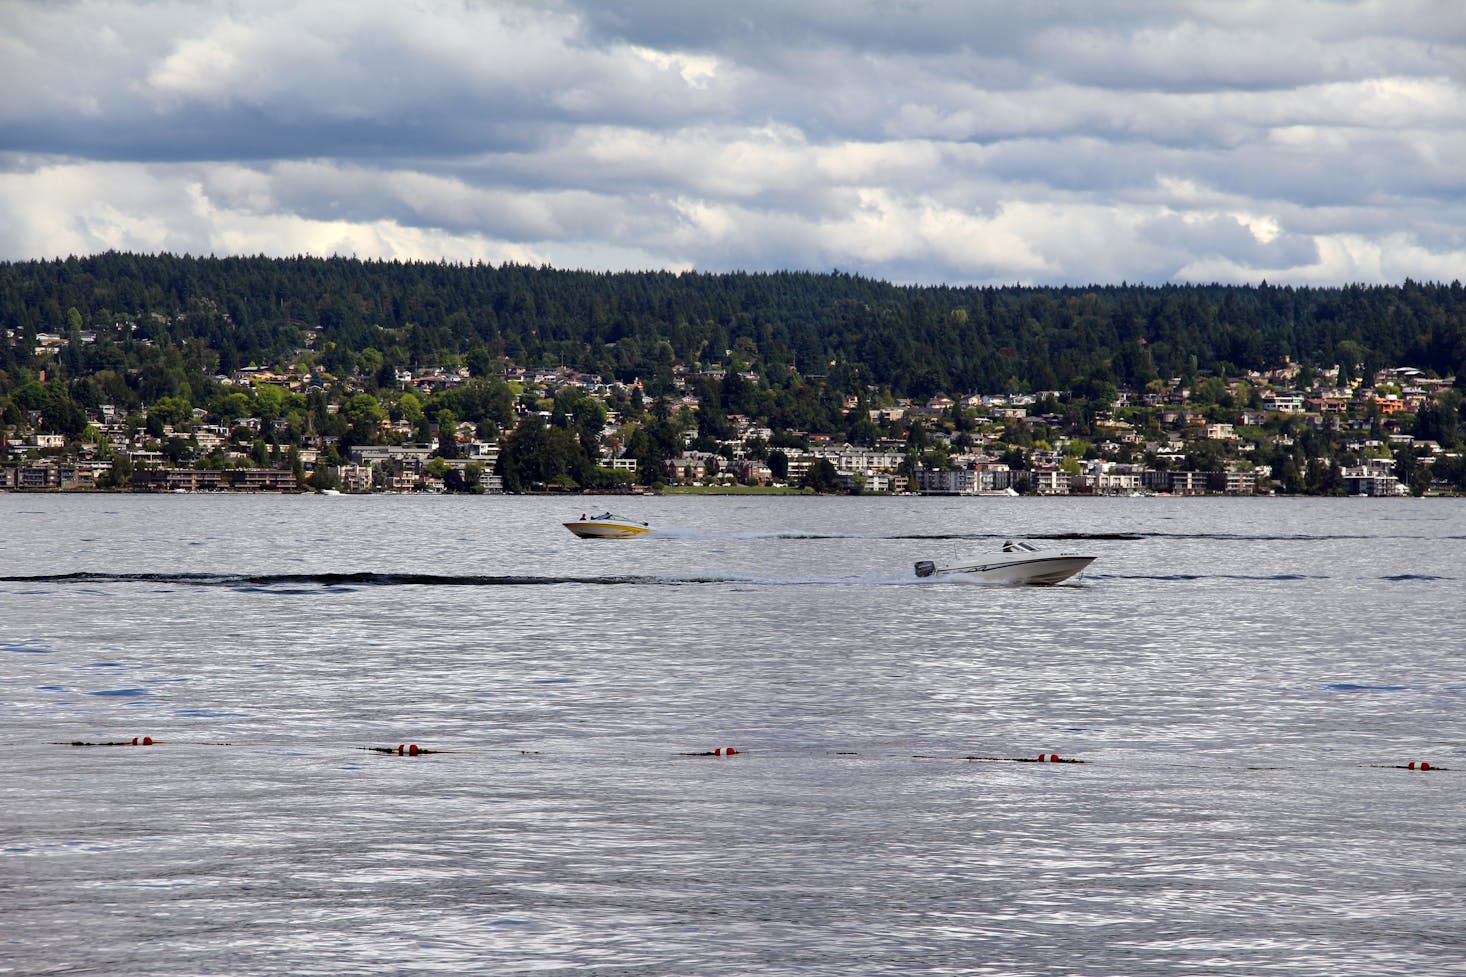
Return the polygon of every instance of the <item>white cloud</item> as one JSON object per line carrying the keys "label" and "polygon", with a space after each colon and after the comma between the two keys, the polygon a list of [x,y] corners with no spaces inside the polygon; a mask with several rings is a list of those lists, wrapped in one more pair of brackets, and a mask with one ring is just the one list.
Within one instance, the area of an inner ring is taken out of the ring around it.
{"label": "white cloud", "polygon": [[257,85],[266,80],[261,74],[251,71],[241,56],[240,48],[249,46],[253,39],[252,33],[234,23],[225,23],[203,38],[182,39],[169,55],[150,69],[146,79],[147,85],[167,101],[185,102],[196,99],[211,103],[225,103],[252,83]]}
{"label": "white cloud", "polygon": [[687,85],[693,88],[704,89],[717,73],[719,65],[719,58],[702,55],[692,55],[682,52],[665,52],[633,45],[629,49],[632,54],[663,70],[675,71]]}

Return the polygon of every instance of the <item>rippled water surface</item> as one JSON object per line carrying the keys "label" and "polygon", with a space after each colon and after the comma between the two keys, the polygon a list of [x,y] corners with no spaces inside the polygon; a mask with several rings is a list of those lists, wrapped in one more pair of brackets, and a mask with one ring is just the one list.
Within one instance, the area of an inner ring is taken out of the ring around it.
{"label": "rippled water surface", "polygon": [[[900,974],[1269,975],[1466,973],[1466,565],[1466,504],[1449,500],[640,498],[610,504],[660,527],[651,538],[580,541],[559,526],[600,499],[0,495],[0,974]],[[1010,535],[1100,556],[1077,584],[1032,589],[914,578],[913,560],[952,561],[994,549]]]}

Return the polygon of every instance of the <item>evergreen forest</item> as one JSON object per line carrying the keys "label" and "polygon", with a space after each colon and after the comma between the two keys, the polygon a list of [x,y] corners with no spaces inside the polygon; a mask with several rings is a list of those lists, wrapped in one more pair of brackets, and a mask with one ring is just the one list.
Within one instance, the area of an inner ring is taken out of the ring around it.
{"label": "evergreen forest", "polygon": [[362,368],[418,368],[457,362],[487,372],[502,358],[523,366],[562,365],[624,383],[640,379],[651,397],[666,393],[672,366],[750,368],[775,387],[815,375],[840,394],[876,388],[919,400],[938,393],[1029,390],[1081,391],[1095,385],[1141,387],[1153,379],[1275,368],[1286,359],[1360,376],[1386,365],[1408,365],[1440,375],[1466,373],[1466,291],[1459,283],[1317,288],[1211,285],[1105,285],[1060,288],[900,286],[844,273],[599,273],[508,265],[382,262],[340,258],[199,257],[108,253],[92,257],[0,263],[0,323],[13,339],[0,345],[0,395],[11,395],[29,366],[37,334],[97,331],[97,344],[71,344],[59,368],[67,381],[117,370],[144,401],[167,392],[158,389],[247,366],[287,363],[307,346],[307,331],[326,371],[342,377]]}

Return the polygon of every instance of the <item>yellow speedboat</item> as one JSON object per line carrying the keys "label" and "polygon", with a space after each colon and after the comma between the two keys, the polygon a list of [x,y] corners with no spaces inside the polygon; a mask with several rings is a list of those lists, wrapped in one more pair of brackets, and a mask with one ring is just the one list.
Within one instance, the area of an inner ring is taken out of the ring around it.
{"label": "yellow speedboat", "polygon": [[579,538],[626,538],[651,533],[651,527],[646,523],[633,520],[608,512],[595,515],[583,515],[578,520],[562,524]]}

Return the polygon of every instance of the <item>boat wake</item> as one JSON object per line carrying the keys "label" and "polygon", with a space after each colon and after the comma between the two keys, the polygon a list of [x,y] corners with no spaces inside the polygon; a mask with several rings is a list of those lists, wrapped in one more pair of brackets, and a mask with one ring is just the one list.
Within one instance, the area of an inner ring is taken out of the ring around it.
{"label": "boat wake", "polygon": [[[1284,541],[1289,542],[1332,542],[1349,539],[1422,539],[1428,537],[1332,534],[1203,532],[1197,533],[1153,531],[1077,532],[1032,532],[1018,529],[1002,532],[983,531],[928,533],[847,533],[798,529],[719,533],[707,533],[694,530],[660,529],[649,535],[663,539],[696,540],[854,540],[865,539],[931,541],[993,541],[1020,536],[1026,539],[1052,542],[1085,541],[1133,542],[1147,540],[1208,540],[1250,542]],[[1429,537],[1447,539],[1456,537]]]}
{"label": "boat wake", "polygon": [[1102,541],[1137,541],[1152,534],[1125,532],[1101,533],[1055,533],[1021,532],[998,533],[986,532],[968,533],[910,534],[899,534],[877,537],[885,539],[936,541],[952,540],[957,541],[986,541],[1011,538],[1015,536],[1020,536],[1026,539],[1053,541],[1097,540]]}
{"label": "boat wake", "polygon": [[491,587],[579,585],[605,585],[674,586],[728,584],[766,586],[789,585],[863,585],[911,582],[901,577],[818,577],[775,579],[725,575],[519,575],[461,575],[375,572],[268,574],[183,573],[79,573],[0,577],[0,583],[39,585],[143,585],[193,587],[212,587],[283,594],[398,586]]}
{"label": "boat wake", "polygon": [[740,578],[716,576],[671,577],[638,575],[609,575],[587,576],[561,575],[468,575],[373,572],[273,574],[181,573],[81,573],[0,577],[3,582],[38,584],[154,584],[207,587],[246,587],[265,588],[310,586],[327,587],[459,586],[474,587],[576,584],[716,583],[739,582]]}
{"label": "boat wake", "polygon": [[984,532],[925,534],[901,534],[877,537],[889,539],[934,540],[990,540],[1021,536],[1026,539],[1052,541],[1138,541],[1150,539],[1167,540],[1209,540],[1250,542],[1254,541],[1327,542],[1349,539],[1422,538],[1426,537],[1331,534],[1301,534],[1279,533],[1264,534],[1213,532],[1190,533],[1157,531],[1115,532],[1032,532],[1016,530],[1003,533]]}
{"label": "boat wake", "polygon": [[661,528],[648,533],[648,538],[664,540],[729,541],[784,540],[814,540],[870,538],[846,534],[799,530],[775,530],[717,533],[711,533],[689,529]]}
{"label": "boat wake", "polygon": [[1269,574],[1240,574],[1218,573],[1199,574],[1185,573],[1163,574],[1135,574],[1091,573],[1087,575],[1093,579],[1158,581],[1165,582],[1185,582],[1222,579],[1252,581],[1274,581],[1281,582],[1331,579],[1326,575],[1320,575],[1289,573]]}
{"label": "boat wake", "polygon": [[640,537],[647,540],[678,541],[758,541],[762,540],[837,541],[870,539],[885,540],[984,542],[1021,536],[1026,539],[1052,542],[1083,541],[1135,542],[1146,540],[1209,540],[1243,542],[1336,542],[1342,540],[1384,539],[1458,539],[1466,537],[1359,534],[1257,533],[1137,531],[1091,532],[1031,532],[1018,529],[1002,532],[983,531],[927,533],[845,533],[832,531],[798,529],[709,532],[693,529],[663,527],[654,529]]}

